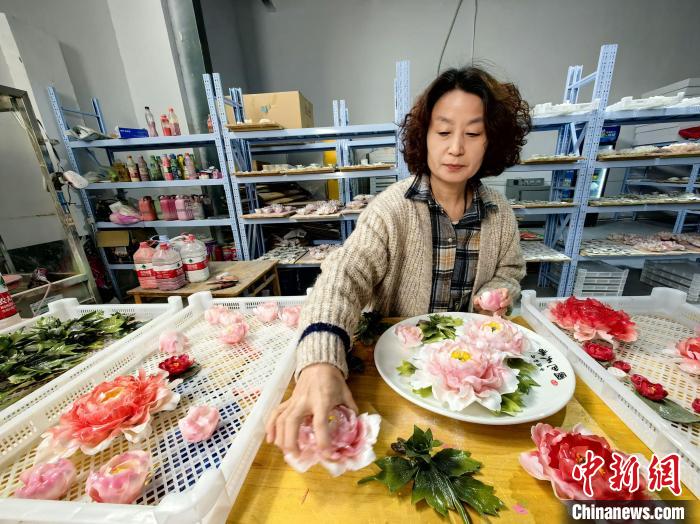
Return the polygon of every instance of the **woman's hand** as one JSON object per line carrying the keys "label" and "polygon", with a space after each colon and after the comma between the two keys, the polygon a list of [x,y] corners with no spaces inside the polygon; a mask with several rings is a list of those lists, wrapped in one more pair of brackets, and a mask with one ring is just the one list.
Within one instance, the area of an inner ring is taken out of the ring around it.
{"label": "woman's hand", "polygon": [[474,298],[473,304],[473,308],[476,313],[491,315],[495,314],[501,316],[505,315],[512,301],[506,288],[497,288],[499,289],[486,290],[479,296]]}
{"label": "woman's hand", "polygon": [[266,443],[273,443],[285,453],[291,453],[298,452],[298,432],[303,419],[308,415],[313,415],[313,426],[319,449],[324,454],[329,451],[330,443],[330,438],[328,430],[328,417],[332,409],[338,405],[344,405],[353,410],[357,413],[358,410],[351,393],[340,370],[331,364],[319,363],[307,367],[302,370],[291,397],[275,409],[268,420],[266,426]]}

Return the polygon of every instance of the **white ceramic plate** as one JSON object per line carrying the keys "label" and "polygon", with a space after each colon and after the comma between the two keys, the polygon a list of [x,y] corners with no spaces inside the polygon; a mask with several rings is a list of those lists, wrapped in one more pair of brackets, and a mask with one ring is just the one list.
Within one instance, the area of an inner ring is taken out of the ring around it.
{"label": "white ceramic plate", "polygon": [[[541,336],[516,324],[512,324],[523,332],[528,342],[528,347],[524,355],[524,359],[537,365],[538,369],[532,375],[540,387],[533,387],[527,396],[522,411],[514,416],[494,414],[476,402],[459,412],[451,410],[433,397],[423,398],[413,393],[407,378],[400,376],[396,368],[405,360],[409,360],[419,348],[404,348],[394,330],[395,325],[382,334],[375,347],[374,355],[376,367],[386,383],[400,395],[413,403],[431,411],[451,418],[486,425],[510,425],[536,421],[555,413],[567,404],[573,395],[575,387],[575,377],[573,369],[563,353]],[[443,313],[447,315],[464,319],[464,324],[456,328],[457,336],[462,335],[466,323],[474,320],[488,318],[482,315],[467,313]],[[397,325],[416,325],[419,320],[428,319],[428,314],[400,321]]]}

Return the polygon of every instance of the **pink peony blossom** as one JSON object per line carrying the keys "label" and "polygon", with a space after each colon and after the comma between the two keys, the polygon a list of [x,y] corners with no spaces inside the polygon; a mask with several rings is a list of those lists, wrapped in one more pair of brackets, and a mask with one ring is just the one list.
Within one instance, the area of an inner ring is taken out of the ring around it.
{"label": "pink peony blossom", "polygon": [[485,291],[475,299],[476,305],[486,311],[496,312],[502,310],[510,305],[511,301],[507,288],[499,288]]}
{"label": "pink peony blossom", "polygon": [[305,472],[312,466],[320,462],[334,478],[348,471],[353,471],[361,469],[372,463],[376,457],[373,448],[378,436],[381,418],[377,413],[372,415],[365,413],[358,416],[351,410],[344,406],[336,406],[328,417],[328,427],[330,435],[331,447],[330,455],[327,459],[318,449],[311,416],[307,416],[300,427],[298,439],[299,453],[287,453],[284,458],[288,464],[298,472]]}
{"label": "pink peony blossom", "polygon": [[66,459],[59,459],[58,461],[47,463],[39,463],[27,470],[21,473],[20,479],[24,486],[15,490],[14,497],[28,499],[58,500],[64,497],[74,482],[77,474],[76,469],[72,462]]}
{"label": "pink peony blossom", "polygon": [[493,351],[475,344],[465,337],[459,337],[456,341],[448,340],[439,345],[424,346],[413,362],[417,369],[410,379],[411,386],[416,389],[431,387],[433,396],[454,411],[460,411],[476,402],[491,410],[499,410],[501,405],[501,395],[514,392],[518,388],[517,371],[510,368],[505,362],[506,354],[498,351]]}
{"label": "pink peony blossom", "polygon": [[696,336],[681,340],[677,342],[675,347],[678,354],[681,358],[680,368],[684,371],[691,374],[700,374],[700,337]]}
{"label": "pink peony blossom", "polygon": [[422,330],[417,326],[413,325],[399,325],[394,328],[395,333],[401,341],[405,349],[419,346],[421,344],[423,336]]}
{"label": "pink peony blossom", "polygon": [[86,482],[86,492],[94,501],[102,503],[131,504],[141,495],[152,466],[151,456],[148,452],[139,450],[132,450],[116,456],[111,459],[97,471],[91,471]]}
{"label": "pink peony blossom", "polygon": [[88,393],[76,399],[70,409],[60,417],[59,423],[42,435],[43,439],[37,450],[37,460],[69,457],[79,449],[87,455],[93,455],[107,448],[116,437],[122,434],[131,442],[139,442],[150,434],[150,420],[153,413],[175,409],[181,397],[172,390],[181,380],[167,381],[168,373],[162,370],[153,375],[147,376],[144,370],[140,369],[137,376],[119,376],[115,380],[101,383]]}
{"label": "pink peony blossom", "polygon": [[[606,439],[592,434],[580,425],[576,425],[570,433],[543,423],[537,423],[531,431],[536,450],[521,453],[518,460],[527,473],[540,480],[550,480],[555,495],[562,500],[637,500],[649,498],[646,488],[646,479],[640,475],[640,489],[631,493],[623,487],[621,491],[613,491],[609,484],[609,479],[612,474],[613,451]],[[586,450],[591,450],[598,456],[604,459],[604,464],[593,477],[592,483],[593,497],[588,497],[583,490],[583,480],[574,480],[573,471],[575,466],[585,460]],[[617,451],[626,459],[627,455]]]}
{"label": "pink peony blossom", "polygon": [[190,407],[185,417],[178,421],[178,426],[185,440],[189,442],[199,442],[210,438],[214,432],[220,419],[219,411],[214,407],[202,405],[203,406],[194,406]]}
{"label": "pink peony blossom", "polygon": [[527,341],[520,329],[510,322],[496,315],[493,317],[469,322],[465,327],[465,332],[464,337],[469,340],[470,345],[475,346],[484,351],[500,351],[511,357],[521,357],[527,345]]}
{"label": "pink peony blossom", "polygon": [[205,319],[209,324],[214,325],[219,325],[221,321],[221,317],[228,314],[230,310],[224,306],[218,305],[220,306],[213,306],[206,310],[204,314]]}
{"label": "pink peony blossom", "polygon": [[267,323],[274,321],[278,316],[279,309],[277,303],[274,301],[269,301],[260,305],[255,308],[255,314],[258,319],[262,322]]}
{"label": "pink peony blossom", "polygon": [[231,324],[225,326],[222,332],[219,336],[219,339],[223,342],[230,345],[237,344],[244,340],[249,330],[249,326],[245,321],[237,323]]}
{"label": "pink peony blossom", "polygon": [[159,345],[160,351],[170,355],[175,355],[187,352],[189,348],[189,339],[185,334],[175,330],[163,331],[159,338]]}
{"label": "pink peony blossom", "polygon": [[241,323],[245,323],[245,318],[243,314],[238,311],[230,310],[226,310],[228,311],[220,316],[220,325],[225,327],[226,326],[233,324]]}
{"label": "pink peony blossom", "polygon": [[280,317],[284,324],[291,328],[297,328],[301,311],[301,306],[290,306],[282,309]]}

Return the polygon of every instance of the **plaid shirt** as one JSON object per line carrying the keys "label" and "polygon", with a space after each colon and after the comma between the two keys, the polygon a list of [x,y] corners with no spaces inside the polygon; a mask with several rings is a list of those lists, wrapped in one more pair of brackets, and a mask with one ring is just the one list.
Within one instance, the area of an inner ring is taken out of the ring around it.
{"label": "plaid shirt", "polygon": [[483,198],[480,181],[473,184],[473,196],[472,205],[455,225],[432,195],[429,175],[416,176],[412,185],[405,194],[406,198],[427,202],[430,211],[432,235],[433,255],[432,285],[430,307],[431,312],[458,311],[467,311],[473,289],[479,250],[481,221],[487,211],[496,205],[492,202]]}

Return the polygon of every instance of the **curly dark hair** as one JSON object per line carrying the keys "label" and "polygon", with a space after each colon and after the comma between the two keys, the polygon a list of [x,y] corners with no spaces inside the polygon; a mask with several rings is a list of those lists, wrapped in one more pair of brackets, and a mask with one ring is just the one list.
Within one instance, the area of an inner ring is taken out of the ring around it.
{"label": "curly dark hair", "polygon": [[522,98],[518,89],[514,84],[501,82],[484,70],[476,67],[465,67],[458,69],[454,68],[446,70],[437,77],[419,97],[403,121],[401,138],[403,155],[411,174],[430,174],[428,166],[427,135],[433,109],[437,101],[447,92],[457,89],[479,96],[484,105],[487,148],[481,166],[474,179],[499,175],[507,168],[519,162],[521,149],[526,142],[525,137],[531,130],[531,119],[529,113],[529,105]]}

